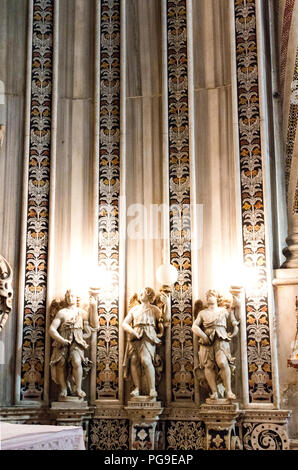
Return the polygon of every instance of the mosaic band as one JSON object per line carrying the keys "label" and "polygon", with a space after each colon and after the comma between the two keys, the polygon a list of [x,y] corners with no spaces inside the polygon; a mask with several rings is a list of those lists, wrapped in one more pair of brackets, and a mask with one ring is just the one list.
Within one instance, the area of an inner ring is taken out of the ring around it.
{"label": "mosaic band", "polygon": [[119,389],[118,369],[119,365],[119,339],[118,335],[119,325],[119,211],[120,185],[120,0],[102,0],[101,4],[100,45],[100,143],[99,156],[99,185],[98,260],[99,266],[107,272],[111,281],[111,289],[104,298],[99,299],[99,315],[100,329],[98,334],[97,349],[97,398],[117,398]]}
{"label": "mosaic band", "polygon": [[172,400],[194,400],[193,348],[192,321],[192,285],[191,262],[191,226],[190,203],[189,113],[188,94],[188,66],[187,43],[187,0],[168,0],[167,4],[168,70],[168,91],[169,179],[169,195],[171,210],[170,215],[170,261],[180,273],[172,294],[172,316],[171,339],[172,363]]}
{"label": "mosaic band", "polygon": [[44,387],[45,326],[46,320],[47,255],[48,251],[49,203],[50,169],[51,143],[52,93],[53,45],[54,0],[33,0],[33,21],[31,103],[30,138],[28,184],[28,193],[26,259],[25,288],[24,295],[24,318],[22,354],[21,393],[23,399],[42,400]]}
{"label": "mosaic band", "polygon": [[251,402],[273,402],[271,352],[268,303],[267,270],[265,229],[264,191],[263,186],[261,135],[260,118],[260,101],[258,75],[258,61],[256,15],[256,0],[235,0],[235,21],[238,100],[239,132],[240,166],[242,212],[243,258],[244,264],[250,269],[255,269],[258,285],[254,292],[246,292],[246,318],[248,365],[249,397]]}

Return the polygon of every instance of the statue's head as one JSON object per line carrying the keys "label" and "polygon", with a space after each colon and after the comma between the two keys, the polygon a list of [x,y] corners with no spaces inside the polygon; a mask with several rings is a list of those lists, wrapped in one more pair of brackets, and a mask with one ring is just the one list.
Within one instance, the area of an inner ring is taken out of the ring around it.
{"label": "statue's head", "polygon": [[155,293],[153,289],[149,287],[144,287],[140,292],[139,297],[141,301],[145,301],[147,300],[150,302],[148,303],[153,303],[155,299]]}
{"label": "statue's head", "polygon": [[207,304],[217,304],[219,296],[219,294],[216,290],[212,289],[209,289],[206,294]]}
{"label": "statue's head", "polygon": [[65,295],[65,299],[67,303],[67,304],[71,306],[76,304],[76,296],[72,290],[70,289],[68,290],[67,290]]}

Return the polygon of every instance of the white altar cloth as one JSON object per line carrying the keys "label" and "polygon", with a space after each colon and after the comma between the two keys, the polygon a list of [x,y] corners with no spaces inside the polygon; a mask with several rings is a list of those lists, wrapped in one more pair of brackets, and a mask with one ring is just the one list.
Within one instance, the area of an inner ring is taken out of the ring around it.
{"label": "white altar cloth", "polygon": [[82,427],[66,426],[36,425],[14,424],[3,422],[0,422],[0,449],[3,450],[85,450],[85,446],[83,436],[83,431]]}

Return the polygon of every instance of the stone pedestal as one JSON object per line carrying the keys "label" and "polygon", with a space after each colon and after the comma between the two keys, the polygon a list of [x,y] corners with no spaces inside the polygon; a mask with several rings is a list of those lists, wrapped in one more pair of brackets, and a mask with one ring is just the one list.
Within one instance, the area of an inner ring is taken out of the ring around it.
{"label": "stone pedestal", "polygon": [[200,410],[202,415],[202,418],[206,426],[206,450],[241,450],[242,448],[241,438],[236,431],[236,423],[242,412],[239,409],[238,403],[232,403],[227,400],[217,400],[210,400],[201,406]]}
{"label": "stone pedestal", "polygon": [[88,407],[88,402],[77,397],[67,397],[63,401],[51,402],[51,414],[56,421],[56,425],[67,426],[79,426],[83,428],[84,433],[84,437],[86,448],[88,448],[88,431],[89,421],[93,414],[93,409]]}
{"label": "stone pedestal", "polygon": [[126,409],[130,422],[130,450],[157,450],[157,440],[156,428],[159,418],[159,417],[163,410],[162,404],[154,399],[150,399],[150,397],[138,397],[128,402]]}
{"label": "stone pedestal", "polygon": [[63,409],[87,409],[88,407],[88,402],[85,400],[81,399],[77,397],[65,397],[64,399],[56,402],[52,402],[51,404],[51,408],[56,410]]}

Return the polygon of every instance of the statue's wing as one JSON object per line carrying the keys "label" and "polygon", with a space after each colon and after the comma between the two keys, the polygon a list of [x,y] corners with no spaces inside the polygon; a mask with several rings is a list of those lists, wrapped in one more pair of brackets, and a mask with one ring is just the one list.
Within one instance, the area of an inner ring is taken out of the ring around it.
{"label": "statue's wing", "polygon": [[62,301],[58,298],[54,298],[50,306],[49,311],[50,321],[52,321],[55,317],[57,313],[60,309],[64,307],[64,301]]}
{"label": "statue's wing", "polygon": [[153,305],[157,306],[157,307],[161,308],[163,304],[160,299],[160,295],[158,293],[155,297],[154,302],[153,300]]}
{"label": "statue's wing", "polygon": [[203,305],[203,301],[199,299],[196,302],[195,300],[194,309],[194,319],[196,319],[200,311],[203,310],[204,306]]}
{"label": "statue's wing", "polygon": [[12,270],[9,264],[5,258],[1,255],[0,256],[0,279],[3,280],[11,280],[12,276]]}
{"label": "statue's wing", "polygon": [[135,306],[140,304],[140,301],[138,300],[138,296],[136,292],[131,298],[129,301],[128,310],[129,310]]}

